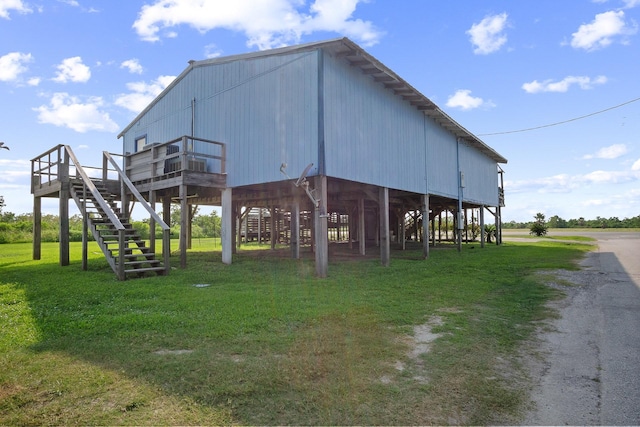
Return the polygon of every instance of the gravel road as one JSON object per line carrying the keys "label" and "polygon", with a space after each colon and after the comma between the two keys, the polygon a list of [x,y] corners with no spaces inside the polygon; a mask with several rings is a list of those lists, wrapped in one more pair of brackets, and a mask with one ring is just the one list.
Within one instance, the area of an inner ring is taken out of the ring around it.
{"label": "gravel road", "polygon": [[[561,315],[558,319],[551,321],[540,334],[539,357],[531,357],[530,368],[534,384],[531,396],[535,405],[522,421],[523,425],[640,425],[640,233],[630,232],[579,232],[597,239],[598,249],[588,255],[582,262],[580,271],[560,271],[558,278],[571,282],[575,286],[561,286],[567,297],[553,303]],[[576,231],[565,233],[576,236]]]}

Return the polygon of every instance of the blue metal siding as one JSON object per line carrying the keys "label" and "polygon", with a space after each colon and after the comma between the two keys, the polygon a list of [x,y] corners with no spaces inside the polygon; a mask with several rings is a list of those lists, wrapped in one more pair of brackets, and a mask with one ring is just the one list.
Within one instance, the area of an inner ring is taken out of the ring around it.
{"label": "blue metal siding", "polygon": [[461,142],[460,147],[460,168],[464,175],[464,180],[463,199],[470,202],[492,206],[497,206],[499,202],[498,189],[498,176],[496,163],[485,155],[477,150]]}
{"label": "blue metal siding", "polygon": [[[227,184],[232,187],[278,181],[284,178],[280,171],[280,164],[287,163],[287,174],[296,177],[310,162],[315,164],[309,175],[318,174],[320,140],[323,136],[326,176],[423,194],[427,193],[457,199],[458,195],[458,163],[465,176],[464,200],[494,206],[498,203],[498,178],[495,161],[473,148],[457,141],[455,136],[401,97],[343,59],[318,51],[308,51],[200,64],[193,67],[122,135],[124,152],[135,152],[135,138],[146,134],[148,143],[168,141],[191,133],[193,116],[194,136],[227,143]],[[196,143],[196,151],[207,145]]]}
{"label": "blue metal siding", "polygon": [[326,172],[328,176],[397,189],[421,193],[426,192],[425,169],[425,134],[423,114],[382,85],[363,73],[359,68],[350,66],[346,61],[326,55],[324,63],[324,110],[326,162]]}
{"label": "blue metal siding", "polygon": [[425,124],[427,143],[427,160],[426,165],[428,180],[428,192],[431,194],[457,199],[458,195],[457,141],[455,136],[443,128],[430,118],[425,117]]}
{"label": "blue metal siding", "polygon": [[227,184],[231,187],[283,180],[280,170],[281,163],[288,163],[287,171],[293,176],[303,170],[308,163],[317,164],[317,55],[313,52],[294,54],[250,59],[218,64],[210,64],[194,68],[156,103],[125,135],[125,151],[130,151],[129,144],[138,133],[147,134],[149,142],[163,142],[191,133],[192,111],[192,102],[195,97],[195,117],[194,136],[227,143]]}

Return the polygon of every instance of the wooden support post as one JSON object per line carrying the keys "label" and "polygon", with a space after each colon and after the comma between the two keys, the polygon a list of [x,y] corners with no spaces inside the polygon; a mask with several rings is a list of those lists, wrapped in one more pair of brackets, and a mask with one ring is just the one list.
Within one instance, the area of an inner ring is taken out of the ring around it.
{"label": "wooden support post", "polygon": [[252,208],[248,207],[247,207],[243,213],[241,217],[241,219],[243,226],[244,233],[244,237],[242,240],[242,236],[241,234],[241,239],[246,245],[249,241],[249,214]]}
{"label": "wooden support post", "polygon": [[348,208],[348,231],[349,249],[353,251],[355,236],[356,238],[356,216],[357,208],[353,206]]}
{"label": "wooden support post", "polygon": [[[153,216],[150,215],[149,222],[149,245],[151,253],[156,253],[156,238],[155,234],[156,226],[156,222]],[[156,197],[156,191],[152,190],[149,193],[149,204],[155,213]]]}
{"label": "wooden support post", "polygon": [[364,256],[366,253],[366,236],[365,213],[365,203],[364,198],[358,198],[358,229],[359,249],[359,253]]}
{"label": "wooden support post", "polygon": [[502,232],[501,211],[501,207],[497,205],[496,209],[496,213],[495,217],[496,223],[496,245],[501,245],[502,243]]}
{"label": "wooden support post", "polygon": [[82,212],[82,270],[84,271],[88,270],[88,222],[86,206],[87,194],[87,188],[86,184],[83,184],[83,189]]}
{"label": "wooden support post", "polygon": [[434,220],[432,221],[430,221],[431,227],[431,235],[432,245],[434,248],[436,243],[435,232],[435,214],[434,216]]}
{"label": "wooden support post", "polygon": [[42,216],[41,209],[41,198],[34,196],[33,221],[33,252],[32,256],[33,260],[41,260],[41,250],[42,232],[41,234],[42,227],[41,220]]}
{"label": "wooden support post", "polygon": [[194,214],[192,210],[193,209],[193,205],[187,203],[188,222],[187,220],[187,235],[186,233],[187,241],[187,249],[192,249],[192,222]]}
{"label": "wooden support post", "polygon": [[300,206],[297,200],[292,203],[291,209],[291,223],[290,227],[291,237],[290,242],[292,258],[296,259],[300,259]]}
{"label": "wooden support post", "polygon": [[319,199],[319,205],[314,212],[315,238],[316,252],[315,250],[316,273],[318,277],[322,278],[327,277],[328,271],[328,224],[327,201],[327,177],[322,175],[314,177],[315,185],[315,193]]}
{"label": "wooden support post", "polygon": [[60,249],[59,254],[59,262],[61,266],[69,265],[69,244],[70,240],[69,233],[69,203],[70,191],[69,168],[69,153],[64,149],[64,163],[59,166],[59,178],[61,182],[61,188],[59,194],[59,219],[60,223],[59,238],[59,245]]}
{"label": "wooden support post", "polygon": [[445,240],[448,241],[449,237],[448,237],[449,219],[449,211],[447,210],[445,210]]}
{"label": "wooden support post", "polygon": [[381,264],[386,267],[390,265],[390,239],[389,216],[389,191],[387,187],[381,187],[379,190],[379,209],[380,241],[380,248]]}
{"label": "wooden support post", "polygon": [[423,194],[422,197],[422,208],[421,206],[422,214],[422,230],[423,234],[422,238],[423,248],[423,256],[425,259],[429,257],[429,194]]}
{"label": "wooden support post", "polygon": [[238,202],[234,202],[232,205],[232,210],[231,229],[232,237],[231,235],[232,243],[232,254],[237,254],[237,235],[236,237],[237,221],[238,211],[240,208]]}
{"label": "wooden support post", "polygon": [[126,279],[125,266],[125,257],[127,245],[125,235],[125,229],[118,229],[118,253],[117,274],[118,280],[123,281]]}
{"label": "wooden support post", "polygon": [[276,246],[277,238],[277,229],[276,231],[277,225],[276,215],[277,209],[274,207],[271,208],[270,225],[271,249],[274,250]]}
{"label": "wooden support post", "polygon": [[237,249],[240,249],[242,245],[242,217],[243,219],[241,207],[238,205],[236,208],[236,216],[235,220],[236,228],[235,230],[236,234],[236,245]]}
{"label": "wooden support post", "polygon": [[485,208],[484,205],[480,207],[479,216],[480,237],[481,243],[481,248],[485,248],[485,237],[484,226],[485,228],[484,221],[484,212]]}
{"label": "wooden support post", "polygon": [[179,195],[181,211],[180,238],[179,237],[180,257],[180,262],[181,268],[186,268],[187,264],[187,245],[188,247],[187,238],[188,230],[189,212],[189,208],[187,202],[187,185],[179,185]]}
{"label": "wooden support post", "polygon": [[258,219],[257,229],[258,241],[258,245],[262,245],[262,227],[263,215],[263,211],[262,207],[259,208]]}
{"label": "wooden support post", "polygon": [[163,217],[162,217],[164,222],[171,227],[172,226],[171,221],[171,199],[169,195],[165,195],[162,200],[163,208]]}
{"label": "wooden support post", "polygon": [[222,190],[221,199],[222,208],[221,217],[221,233],[222,255],[222,262],[225,264],[232,264],[233,240],[234,233],[233,228],[234,216],[233,211],[232,192],[232,188],[226,188]]}
{"label": "wooden support post", "polygon": [[406,242],[407,238],[406,234],[405,219],[406,214],[403,206],[403,208],[398,211],[398,236],[399,242],[401,246],[401,250],[406,250]]}

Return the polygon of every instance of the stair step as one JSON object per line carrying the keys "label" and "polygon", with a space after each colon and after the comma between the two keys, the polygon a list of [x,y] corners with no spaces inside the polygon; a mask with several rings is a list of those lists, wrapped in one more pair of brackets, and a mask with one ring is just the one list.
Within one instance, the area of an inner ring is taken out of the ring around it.
{"label": "stair step", "polygon": [[[110,230],[97,230],[101,238],[106,241],[107,240],[112,240],[110,239],[116,240],[119,238],[119,234],[103,234],[99,232],[102,231],[112,231]],[[140,240],[140,236],[136,234],[136,230],[129,230],[125,231],[125,238],[129,239],[133,237],[133,238],[137,237],[136,241]]]}
{"label": "stair step", "polygon": [[125,274],[142,273],[142,272],[153,271],[157,272],[162,271],[166,270],[165,269],[164,267],[149,267],[145,268],[128,269],[125,269]]}
{"label": "stair step", "polygon": [[127,261],[125,262],[125,266],[132,266],[149,264],[153,264],[157,265],[161,264],[161,260],[152,259],[148,259],[150,260],[134,261]]}
{"label": "stair step", "polygon": [[[125,243],[134,243],[140,246],[144,247],[146,243],[146,241],[141,239],[142,238],[138,235],[125,235]],[[116,234],[114,240],[110,240],[102,239],[104,243],[109,244],[117,244],[118,242],[118,237]],[[136,238],[137,236],[137,239],[133,239]]]}
{"label": "stair step", "polygon": [[[149,248],[126,247],[124,251],[124,256],[126,257],[130,257],[130,258],[138,256],[148,256],[153,253],[149,252],[144,252],[149,250]],[[109,251],[111,255],[111,257],[115,258],[119,257],[117,249],[110,249]],[[133,251],[141,251],[139,252],[133,253],[135,252]]]}
{"label": "stair step", "polygon": [[156,254],[154,253],[148,252],[150,253],[125,254],[124,257],[126,259],[132,259],[140,257],[151,257],[147,259],[149,260],[153,260],[154,259]]}

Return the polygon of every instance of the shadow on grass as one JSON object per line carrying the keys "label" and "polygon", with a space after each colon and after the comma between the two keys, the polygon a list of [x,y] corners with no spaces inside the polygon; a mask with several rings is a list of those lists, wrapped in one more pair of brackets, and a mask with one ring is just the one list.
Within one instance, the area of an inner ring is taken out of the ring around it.
{"label": "shadow on grass", "polygon": [[[23,292],[39,334],[36,342],[28,345],[36,354],[22,363],[37,365],[39,354],[65,354],[124,376],[136,384],[145,384],[165,395],[178,396],[181,413],[158,421],[171,424],[210,423],[201,408],[211,408],[223,415],[217,422],[248,424],[412,424],[485,423],[498,414],[515,412],[521,400],[505,398],[506,389],[486,380],[494,353],[510,352],[526,334],[526,323],[537,319],[549,294],[525,277],[533,268],[566,268],[585,248],[551,245],[520,245],[454,250],[434,250],[431,257],[420,264],[421,248],[393,253],[391,268],[382,267],[374,251],[362,259],[334,247],[327,280],[314,278],[315,268],[310,252],[298,261],[286,258],[287,249],[273,252],[241,251],[230,266],[222,265],[219,252],[192,252],[187,270],[176,269],[168,276],[118,282],[104,260],[94,256],[89,260],[93,271],[83,273],[78,262],[63,268],[50,261],[8,266],[8,285]],[[442,343],[422,363],[402,372],[394,366],[407,355],[406,342],[398,338],[436,314],[444,319]],[[142,413],[135,423],[148,423],[155,408],[151,398],[131,392],[123,412]],[[90,424],[89,411],[108,411],[103,405],[87,406],[66,419]],[[77,390],[69,396],[98,393],[83,389],[80,379],[67,387]],[[428,365],[430,382],[415,380]],[[201,418],[183,418],[183,411],[201,412]],[[104,423],[123,421],[115,416],[97,419]],[[487,353],[467,367],[471,358],[483,352]],[[64,399],[64,393],[59,396],[45,395],[48,400]],[[455,393],[441,393],[455,385]],[[75,407],[73,399],[62,406]],[[179,259],[172,256],[172,264],[179,265]],[[10,361],[6,368],[19,368]],[[483,412],[490,406],[493,415]]]}

